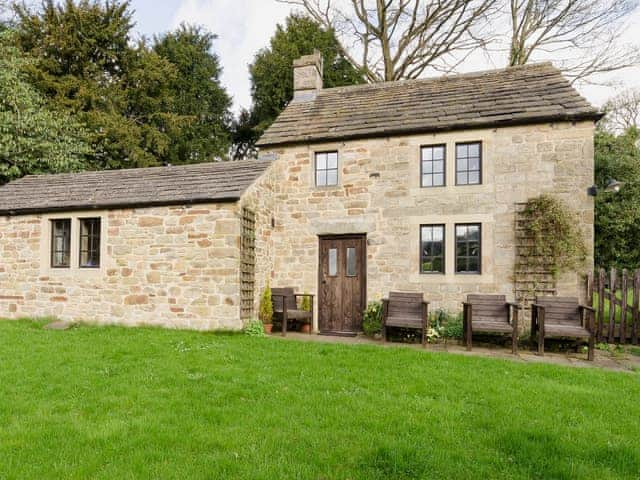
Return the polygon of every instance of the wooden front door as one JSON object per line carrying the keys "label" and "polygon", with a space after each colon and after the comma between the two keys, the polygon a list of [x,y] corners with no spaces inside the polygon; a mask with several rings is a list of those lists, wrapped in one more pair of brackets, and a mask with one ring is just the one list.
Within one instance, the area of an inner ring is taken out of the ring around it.
{"label": "wooden front door", "polygon": [[366,304],[366,235],[345,235],[343,236],[320,236],[319,253],[319,328],[321,332],[358,332],[362,330],[362,314]]}

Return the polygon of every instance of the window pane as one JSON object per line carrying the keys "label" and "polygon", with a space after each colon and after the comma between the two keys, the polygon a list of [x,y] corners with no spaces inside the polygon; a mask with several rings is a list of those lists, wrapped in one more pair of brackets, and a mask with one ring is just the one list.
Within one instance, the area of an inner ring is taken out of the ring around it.
{"label": "window pane", "polygon": [[441,225],[427,225],[421,227],[421,263],[420,267],[422,273],[444,273],[444,227]]}
{"label": "window pane", "polygon": [[440,174],[434,174],[433,177],[433,185],[436,186],[443,186],[444,184],[444,176],[441,172]]}
{"label": "window pane", "polygon": [[337,152],[334,152],[327,154],[327,168],[330,169],[337,169],[338,165],[337,164]]}
{"label": "window pane", "polygon": [[328,268],[329,272],[329,276],[336,276],[337,274],[337,249],[333,248],[329,250],[329,264]]}
{"label": "window pane", "polygon": [[433,162],[429,161],[430,162],[423,162],[423,173],[432,173],[433,171]]}
{"label": "window pane", "polygon": [[462,172],[457,174],[457,183],[461,185],[467,184],[468,182],[468,176],[466,172]]}
{"label": "window pane", "polygon": [[427,175],[423,175],[422,186],[427,187],[433,186],[433,176],[430,174],[425,174]]}
{"label": "window pane", "polygon": [[479,157],[473,157],[469,159],[468,166],[469,170],[480,170],[480,161]]}
{"label": "window pane", "polygon": [[433,156],[433,152],[432,148],[426,147],[422,149],[422,159],[425,160],[429,161],[432,160]]}
{"label": "window pane", "polygon": [[444,173],[444,161],[442,160],[438,161],[436,161],[432,162],[433,167],[432,169],[434,173]]}
{"label": "window pane", "polygon": [[468,156],[467,155],[467,146],[465,145],[457,145],[456,150],[456,154],[457,158],[464,157]]}
{"label": "window pane", "polygon": [[327,174],[326,170],[318,170],[316,174],[316,184],[319,186],[323,186],[327,185]]}
{"label": "window pane", "polygon": [[100,226],[101,220],[98,218],[93,218],[89,219],[80,219],[80,243],[79,262],[81,268],[96,268],[100,266]]}
{"label": "window pane", "polygon": [[464,158],[458,158],[457,161],[457,170],[460,171],[464,171],[468,169],[468,161],[466,157]]}
{"label": "window pane", "polygon": [[329,185],[337,185],[338,181],[338,174],[337,170],[328,170],[326,174],[326,184]]}
{"label": "window pane", "polygon": [[436,160],[442,160],[444,157],[444,148],[442,147],[435,147],[433,151],[433,159]]}
{"label": "window pane", "polygon": [[356,256],[356,249],[351,247],[347,249],[347,276],[353,277],[356,276],[357,259]]}
{"label": "window pane", "polygon": [[325,170],[327,167],[327,154],[325,153],[318,153],[320,154],[316,154],[316,169],[319,170]]}
{"label": "window pane", "polygon": [[479,223],[470,225],[456,225],[456,273],[481,273],[481,231]]}
{"label": "window pane", "polygon": [[480,182],[480,175],[478,171],[474,171],[476,172],[470,172],[468,175],[468,183],[471,184],[479,184]]}
{"label": "window pane", "polygon": [[468,145],[468,155],[471,157],[479,157],[480,153],[480,144],[478,143],[475,143]]}
{"label": "window pane", "polygon": [[51,267],[69,267],[70,247],[70,241],[71,219],[63,219],[61,220],[52,220],[51,227],[51,232],[52,236],[51,243]]}

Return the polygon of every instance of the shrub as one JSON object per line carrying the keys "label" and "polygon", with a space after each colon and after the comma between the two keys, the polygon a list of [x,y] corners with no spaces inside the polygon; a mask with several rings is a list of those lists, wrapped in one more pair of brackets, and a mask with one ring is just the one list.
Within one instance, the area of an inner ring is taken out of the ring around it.
{"label": "shrub", "polygon": [[268,281],[266,286],[261,296],[259,308],[259,317],[260,321],[264,324],[272,324],[273,313],[272,296],[270,286]]}
{"label": "shrub", "polygon": [[311,297],[307,296],[306,297],[307,292],[305,292],[305,296],[302,297],[301,304],[301,310],[309,312],[310,310],[311,312]]}
{"label": "shrub", "polygon": [[430,325],[435,334],[431,335],[428,335],[430,339],[436,339],[440,337],[455,339],[461,339],[463,336],[462,317],[462,313],[456,314],[452,314],[443,309],[438,309],[430,314]]}
{"label": "shrub", "polygon": [[462,313],[455,315],[449,315],[446,322],[444,326],[443,336],[447,338],[456,339],[463,339],[463,322]]}
{"label": "shrub", "polygon": [[254,337],[261,337],[265,336],[263,324],[260,320],[252,319],[244,326],[243,332],[247,335]]}
{"label": "shrub", "polygon": [[363,327],[364,333],[368,336],[373,336],[380,333],[382,329],[382,302],[378,301],[374,301],[369,303],[363,314]]}

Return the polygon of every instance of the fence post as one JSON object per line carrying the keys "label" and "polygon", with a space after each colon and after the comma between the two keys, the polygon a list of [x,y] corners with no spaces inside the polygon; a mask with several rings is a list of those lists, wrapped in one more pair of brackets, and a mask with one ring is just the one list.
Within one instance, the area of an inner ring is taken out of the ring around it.
{"label": "fence post", "polygon": [[605,294],[605,286],[606,272],[602,267],[599,271],[598,282],[598,304],[597,327],[597,336],[598,342],[602,342],[604,334],[604,316]]}
{"label": "fence post", "polygon": [[615,341],[615,315],[617,299],[616,298],[616,288],[617,272],[615,268],[611,268],[610,274],[609,297],[610,303],[609,314],[608,337],[608,343],[613,344]]}
{"label": "fence post", "polygon": [[640,270],[636,270],[634,274],[633,287],[632,322],[632,331],[631,340],[632,344],[637,345],[638,343],[638,329],[640,302]]}
{"label": "fence post", "polygon": [[628,284],[628,273],[627,269],[623,269],[622,277],[621,292],[621,311],[619,332],[620,338],[620,344],[626,344],[627,325],[627,306]]}

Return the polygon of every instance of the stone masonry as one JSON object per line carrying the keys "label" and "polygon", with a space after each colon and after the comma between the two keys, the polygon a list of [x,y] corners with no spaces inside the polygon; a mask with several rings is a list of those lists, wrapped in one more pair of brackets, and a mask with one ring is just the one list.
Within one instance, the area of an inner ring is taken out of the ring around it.
{"label": "stone masonry", "polygon": [[[254,202],[258,191],[272,191],[271,205],[261,204],[267,214],[262,215],[258,245],[260,252],[256,280],[261,289],[269,277],[273,286],[293,286],[300,292],[318,293],[318,234],[367,233],[367,301],[381,298],[391,290],[423,292],[433,307],[457,311],[468,293],[502,293],[514,299],[515,223],[516,204],[543,193],[550,193],[564,201],[576,214],[589,251],[593,245],[594,200],[587,195],[587,188],[593,184],[593,121],[585,121],[471,130],[280,147],[264,153],[278,157],[270,168],[245,195]],[[476,222],[482,223],[482,275],[455,275],[454,270],[454,224]],[[419,273],[420,224],[446,224],[446,272],[443,276]],[[483,141],[483,185],[455,186],[455,143]],[[420,146],[446,143],[447,159],[446,187],[420,188]],[[313,174],[314,151],[338,150],[339,159],[339,184],[334,187],[315,187]],[[565,274],[558,279],[558,294],[584,296],[582,275],[592,267],[593,259],[589,258],[582,271]]]}
{"label": "stone masonry", "polygon": [[[183,207],[163,207],[81,212],[71,214],[29,215],[0,218],[0,318],[11,318],[54,316],[64,320],[82,320],[104,324],[145,325],[208,330],[241,328],[239,317],[239,228],[238,203],[220,203]],[[75,253],[78,218],[99,216],[102,220],[102,260],[100,269],[79,269]],[[72,263],[69,269],[49,269],[49,220],[53,218],[72,218]]]}

